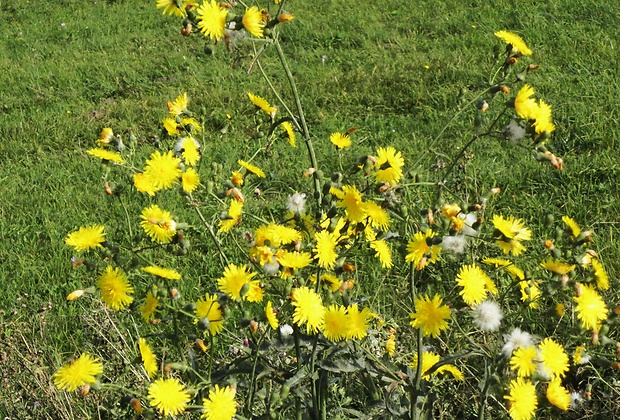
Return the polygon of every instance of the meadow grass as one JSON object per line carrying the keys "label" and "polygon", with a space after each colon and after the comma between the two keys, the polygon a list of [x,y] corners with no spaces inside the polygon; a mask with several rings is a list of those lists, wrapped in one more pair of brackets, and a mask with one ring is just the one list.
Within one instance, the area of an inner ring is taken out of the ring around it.
{"label": "meadow grass", "polygon": [[[107,340],[96,331],[99,321],[87,313],[103,311],[95,303],[76,308],[63,300],[68,293],[94,280],[94,274],[71,268],[71,252],[62,239],[77,227],[94,223],[124,223],[124,213],[117,200],[104,194],[98,164],[85,153],[104,127],[134,131],[140,145],[151,144],[166,113],[165,102],[188,91],[192,108],[203,125],[203,162],[211,176],[223,175],[209,167],[213,161],[228,169],[237,159],[251,156],[262,144],[255,134],[254,110],[245,97],[247,91],[270,97],[256,67],[247,75],[251,58],[218,47],[213,55],[207,54],[201,37],[181,38],[176,20],[157,11],[154,1],[32,1],[0,2],[0,65],[3,71],[0,87],[0,309],[1,370],[0,413],[13,418],[101,417],[116,418],[127,413],[117,400],[72,402],[53,387],[50,377],[67,356],[85,348],[107,348],[112,359],[116,342],[133,339],[124,331]],[[615,287],[620,256],[617,244],[620,204],[616,179],[620,172],[618,160],[620,76],[617,57],[620,15],[612,3],[572,0],[549,2],[400,2],[376,1],[361,7],[353,1],[289,2],[296,18],[281,37],[301,94],[320,163],[337,164],[338,158],[328,143],[329,133],[355,127],[356,156],[370,153],[380,146],[391,145],[402,151],[409,169],[423,180],[435,181],[437,165],[446,164],[469,138],[474,112],[467,112],[450,126],[430,150],[428,146],[455,111],[485,85],[497,29],[506,29],[521,34],[535,52],[533,61],[542,67],[527,78],[553,107],[556,127],[550,147],[566,161],[562,172],[537,162],[515,145],[488,139],[474,145],[454,176],[464,181],[453,193],[464,202],[474,201],[495,186],[503,189],[492,205],[531,222],[536,242],[543,237],[545,215],[571,215],[584,227],[594,228],[597,249]],[[277,149],[261,158],[271,178],[258,210],[264,215],[277,210],[287,195],[296,190],[310,192],[310,185],[295,181],[306,164],[304,155],[284,156]],[[386,318],[405,319],[411,309],[393,299],[394,293],[405,293],[404,269],[396,268],[387,274],[374,270],[358,274],[358,285]],[[208,239],[198,227],[193,251],[176,266],[188,281],[184,293],[195,300],[222,272]],[[574,418],[617,415],[618,395],[600,396]],[[418,212],[435,192],[421,189],[408,195],[410,212]],[[288,87],[275,64],[264,68],[281,92]],[[163,198],[184,221],[193,218],[192,213],[169,197]],[[437,403],[440,418],[454,417],[455,402]],[[462,415],[473,416],[472,401],[460,400]],[[114,241],[134,240],[120,227],[114,230]],[[138,214],[147,200],[129,202],[130,214]],[[137,315],[122,318],[129,331]],[[618,293],[613,289],[611,302],[617,302]],[[495,416],[505,416],[498,407]]]}

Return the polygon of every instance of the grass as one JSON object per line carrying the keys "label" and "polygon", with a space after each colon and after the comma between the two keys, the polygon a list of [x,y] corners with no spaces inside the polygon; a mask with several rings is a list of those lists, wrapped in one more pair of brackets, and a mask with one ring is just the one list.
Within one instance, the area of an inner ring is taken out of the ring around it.
{"label": "grass", "polygon": [[[95,321],[64,301],[65,294],[91,281],[93,275],[71,268],[71,250],[62,242],[67,233],[85,224],[125,220],[121,207],[103,192],[99,167],[83,152],[92,145],[103,127],[131,128],[141,145],[151,144],[166,113],[165,102],[186,91],[205,130],[201,140],[209,177],[224,176],[236,159],[251,156],[261,143],[254,134],[253,113],[244,93],[249,91],[272,98],[255,67],[248,77],[250,57],[227,52],[220,44],[212,56],[205,53],[201,37],[181,38],[176,20],[160,14],[153,1],[48,1],[0,2],[0,19],[11,23],[0,27],[0,57],[5,83],[0,84],[0,238],[0,333],[3,385],[0,395],[0,413],[14,418],[88,417],[90,407],[99,405],[99,415],[112,418],[124,412],[117,405],[92,399],[76,408],[51,386],[50,377],[66,356],[89,346],[115,348],[96,334]],[[397,7],[383,0],[360,7],[351,1],[289,2],[296,17],[282,39],[300,90],[320,162],[330,164],[338,161],[327,141],[330,133],[356,126],[354,155],[364,155],[388,144],[402,151],[408,164],[424,180],[434,181],[433,165],[445,164],[467,140],[474,112],[467,112],[442,135],[431,152],[428,146],[461,103],[459,92],[467,99],[485,85],[497,29],[507,29],[521,34],[535,51],[534,61],[542,67],[527,79],[554,109],[555,132],[550,147],[567,162],[562,173],[536,162],[514,145],[492,141],[477,142],[456,175],[466,181],[455,189],[455,196],[471,202],[494,186],[502,189],[493,206],[533,222],[534,238],[542,236],[545,215],[568,215],[596,231],[596,245],[614,285],[619,273],[620,252],[615,245],[620,221],[618,174],[620,87],[617,57],[620,16],[611,4],[582,0],[558,0],[554,2],[405,2]],[[273,180],[258,207],[263,214],[276,209],[272,202],[296,190],[309,192],[309,184],[292,182],[307,165],[304,155],[288,157],[276,147],[270,155],[260,155]],[[206,236],[195,242],[193,252],[179,263],[178,270],[187,274],[189,296],[198,297],[221,274]],[[402,272],[398,269],[374,280],[374,273],[359,273],[357,278],[377,306],[399,318],[409,310],[391,300],[390,288],[398,287]],[[434,191],[412,191],[409,211],[416,213]],[[287,89],[286,81],[274,64],[264,68],[280,92]],[[193,220],[194,214],[168,197],[164,198],[184,220]],[[618,398],[586,411],[585,416],[604,415]],[[130,202],[130,214],[137,214],[147,200]],[[128,239],[120,226],[114,232],[114,241]],[[224,172],[207,167],[212,162],[222,164]]]}

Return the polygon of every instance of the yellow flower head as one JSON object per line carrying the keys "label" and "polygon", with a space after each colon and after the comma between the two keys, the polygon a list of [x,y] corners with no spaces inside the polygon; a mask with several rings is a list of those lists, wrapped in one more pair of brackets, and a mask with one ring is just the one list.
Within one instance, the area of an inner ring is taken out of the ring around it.
{"label": "yellow flower head", "polygon": [[301,240],[301,234],[293,228],[276,224],[277,223],[269,223],[268,225],[264,225],[255,230],[255,242],[257,246],[262,246],[267,245],[276,248],[288,244],[296,242]]}
{"label": "yellow flower head", "polygon": [[277,318],[276,313],[273,308],[271,301],[268,301],[265,307],[265,317],[270,326],[274,330],[278,328],[279,324],[279,322]]}
{"label": "yellow flower head", "polygon": [[184,412],[190,400],[190,394],[187,392],[186,387],[175,378],[164,379],[160,378],[149,385],[148,393],[148,397],[150,401],[150,405],[157,408],[160,413],[166,416],[176,416]]}
{"label": "yellow flower head", "polygon": [[100,148],[95,148],[87,150],[87,154],[102,159],[102,160],[121,164],[126,163],[122,157],[119,153],[110,151]]}
{"label": "yellow flower head", "polygon": [[145,176],[149,178],[157,189],[166,189],[171,188],[175,181],[177,181],[181,175],[181,170],[180,166],[181,160],[175,157],[172,151],[162,154],[158,151],[155,151],[146,162],[146,166],[144,172]]}
{"label": "yellow flower head", "polygon": [[149,378],[153,378],[157,373],[158,369],[157,360],[152,350],[145,339],[141,337],[139,340],[139,348],[142,361]]}
{"label": "yellow flower head", "polygon": [[156,185],[157,184],[155,178],[151,175],[143,173],[135,173],[134,176],[134,185],[137,191],[145,193],[153,197],[159,189]]}
{"label": "yellow flower head", "polygon": [[127,279],[124,273],[117,268],[112,268],[111,266],[107,266],[105,271],[101,273],[98,279],[98,286],[101,291],[101,300],[116,311],[121,310],[132,302],[133,298],[131,295],[134,291]]}
{"label": "yellow flower head", "polygon": [[227,218],[220,221],[220,227],[219,232],[222,233],[230,231],[234,227],[240,223],[241,221],[243,210],[243,203],[236,200],[231,200],[230,205],[228,212]]}
{"label": "yellow flower head", "polygon": [[391,249],[385,240],[375,240],[370,243],[370,247],[376,252],[374,257],[377,257],[381,263],[383,268],[389,269],[393,266]]}
{"label": "yellow flower head", "polygon": [[402,169],[404,165],[404,159],[399,151],[398,153],[393,147],[388,147],[386,148],[379,148],[377,152],[375,168],[376,168],[376,181],[394,184],[398,183],[403,174]]}
{"label": "yellow flower head", "polygon": [[529,120],[535,120],[535,115],[538,111],[538,105],[532,97],[535,93],[533,88],[526,83],[519,91],[514,101],[514,105],[516,113],[522,118]]}
{"label": "yellow flower head", "polygon": [[206,1],[197,9],[198,28],[207,36],[214,40],[218,40],[224,35],[227,15],[228,13],[227,9],[221,7],[219,2],[215,0]]}
{"label": "yellow flower head", "polygon": [[149,322],[153,318],[158,305],[158,300],[153,294],[153,292],[149,290],[146,296],[144,304],[140,308],[141,315],[145,322]]}
{"label": "yellow flower head", "polygon": [[556,274],[562,275],[567,274],[575,269],[577,265],[573,265],[567,264],[550,258],[540,264],[542,267]]}
{"label": "yellow flower head", "polygon": [[520,347],[516,350],[514,352],[510,360],[511,370],[517,370],[517,377],[529,377],[536,371],[537,367],[536,361],[538,356],[538,350],[533,346],[529,346],[527,347]]}
{"label": "yellow flower head", "polygon": [[[422,378],[425,380],[430,380],[430,376],[427,372],[440,361],[440,356],[433,352],[424,351],[422,357]],[[435,370],[432,374],[440,374],[445,372],[449,372],[456,380],[461,381],[465,379],[462,373],[456,366],[449,364],[444,364]],[[418,366],[418,357],[417,353],[416,353],[410,366],[412,369],[417,370]]]}
{"label": "yellow flower head", "polygon": [[421,270],[429,264],[434,263],[439,260],[439,254],[441,250],[441,247],[437,245],[433,245],[430,239],[437,235],[431,229],[427,229],[426,232],[417,232],[407,245],[407,249],[406,262],[410,262],[414,263],[416,270]]}
{"label": "yellow flower head", "polygon": [[61,367],[53,376],[55,386],[59,389],[71,392],[79,387],[96,382],[95,375],[100,375],[103,371],[103,367],[98,358],[95,358],[87,353],[82,353],[79,358]]}
{"label": "yellow flower head", "polygon": [[448,325],[447,320],[450,319],[451,312],[448,306],[442,304],[442,299],[439,295],[435,295],[431,301],[428,295],[416,298],[414,302],[415,312],[410,314],[411,320],[410,324],[413,328],[421,328],[423,336],[438,337],[442,330],[448,330]]}
{"label": "yellow flower head", "polygon": [[238,160],[237,163],[241,166],[246,169],[246,171],[251,173],[261,178],[265,178],[265,173],[258,167],[248,162],[242,160]]}
{"label": "yellow flower head", "polygon": [[567,389],[563,387],[560,378],[553,378],[550,382],[547,388],[546,395],[549,402],[558,408],[563,411],[567,411],[570,406],[571,398],[570,394]]}
{"label": "yellow flower head", "polygon": [[289,268],[293,270],[297,270],[305,267],[309,265],[312,261],[312,255],[307,252],[283,252],[276,256],[278,263],[284,267]]}
{"label": "yellow flower head", "polygon": [[269,115],[274,116],[277,111],[276,107],[270,105],[269,102],[260,96],[252,94],[251,92],[248,92],[248,96],[251,102],[257,107]]}
{"label": "yellow flower head", "polygon": [[228,386],[221,388],[216,384],[214,389],[209,390],[209,397],[203,399],[204,412],[201,417],[202,418],[208,420],[232,420],[236,414],[236,410],[237,404],[235,400],[236,391],[232,388]]}
{"label": "yellow flower head", "polygon": [[323,334],[327,339],[334,342],[342,340],[348,336],[349,330],[349,322],[345,307],[340,305],[333,304],[327,308],[324,313]]}
{"label": "yellow flower head", "polygon": [[521,241],[531,240],[531,230],[523,226],[521,219],[516,219],[512,216],[506,220],[500,215],[493,215],[493,223],[496,230],[499,234],[497,243],[505,254],[512,253],[512,255],[517,256],[527,249],[521,244]]}
{"label": "yellow flower head", "polygon": [[600,290],[605,290],[609,289],[609,280],[608,275],[600,261],[594,258],[593,258],[591,262],[597,286]]}
{"label": "yellow flower head", "polygon": [[200,150],[199,145],[193,137],[189,136],[185,137],[180,145],[181,155],[187,165],[193,166],[197,164],[200,158]]}
{"label": "yellow flower head", "polygon": [[171,280],[177,280],[181,279],[181,274],[176,271],[172,269],[165,268],[154,266],[149,266],[147,267],[143,267],[142,270],[143,271],[161,278]]}
{"label": "yellow flower head", "polygon": [[386,341],[385,346],[385,351],[391,358],[394,354],[396,349],[396,338],[394,334],[390,335]]}
{"label": "yellow flower head", "polygon": [[390,219],[387,211],[374,201],[363,202],[363,209],[369,221],[371,227],[383,231],[387,231],[389,227],[390,223]]}
{"label": "yellow flower head", "polygon": [[161,243],[170,243],[176,234],[176,223],[172,218],[171,214],[167,211],[163,210],[156,205],[152,205],[142,211],[141,216],[142,221],[140,223],[147,235],[154,241]]}
{"label": "yellow flower head", "polygon": [[461,211],[461,207],[456,204],[446,204],[442,206],[441,211],[442,216],[450,220],[458,216],[458,215]]}
{"label": "yellow flower head", "polygon": [[348,134],[344,134],[337,132],[335,132],[331,134],[330,138],[330,142],[335,145],[338,149],[343,149],[347,147],[350,147],[352,143],[350,138]]}
{"label": "yellow flower head", "polygon": [[357,304],[352,304],[347,308],[348,328],[348,333],[346,337],[347,340],[352,339],[362,339],[367,336],[367,332],[369,328],[369,321],[377,317],[370,309],[364,308],[360,311]]}
{"label": "yellow flower head", "polygon": [[550,133],[555,130],[555,126],[552,122],[552,110],[551,106],[544,101],[545,100],[540,99],[535,115],[535,121],[533,125],[537,134],[542,134],[546,132]]}
{"label": "yellow flower head", "polygon": [[599,330],[602,322],[608,318],[608,311],[605,302],[593,287],[588,285],[581,285],[581,295],[573,299],[577,302],[576,311],[584,329],[595,331]]}
{"label": "yellow flower head", "polygon": [[519,282],[521,294],[521,302],[529,302],[528,305],[531,308],[536,309],[539,307],[538,300],[541,295],[540,290],[538,286],[538,282],[530,280],[523,280]]}
{"label": "yellow flower head", "polygon": [[223,313],[219,302],[218,302],[216,294],[211,295],[207,293],[204,298],[200,298],[196,303],[195,315],[197,316],[196,323],[200,319],[207,319],[209,322],[209,331],[211,335],[215,335],[222,331],[224,327]]}
{"label": "yellow flower head", "polygon": [[178,116],[187,111],[187,108],[189,104],[187,93],[183,93],[183,94],[178,96],[173,102],[168,101],[167,104],[170,116],[174,117]]}
{"label": "yellow flower head", "polygon": [[[343,284],[342,280],[338,278],[338,277],[332,274],[331,274],[326,273],[321,276],[321,282],[327,286],[327,288],[333,292],[337,292],[342,286]],[[311,279],[312,279],[313,283],[317,282],[316,281],[313,276]]]}
{"label": "yellow flower head", "polygon": [[508,408],[509,414],[512,420],[529,420],[533,418],[538,405],[538,401],[536,395],[536,388],[532,382],[521,377],[511,381],[509,395],[504,396],[504,399],[508,400]]}
{"label": "yellow flower head", "polygon": [[562,217],[562,220],[570,230],[572,234],[573,237],[575,238],[579,236],[581,232],[581,230],[579,226],[575,220],[570,217],[566,215]]}
{"label": "yellow flower head", "polygon": [[336,249],[337,243],[337,232],[331,233],[325,230],[314,234],[316,245],[313,251],[318,259],[318,263],[320,267],[332,270],[338,257]]}
{"label": "yellow flower head", "polygon": [[242,18],[242,23],[245,29],[253,35],[259,38],[263,38],[263,30],[264,26],[263,19],[263,15],[256,6],[252,6],[246,10]]}
{"label": "yellow flower head", "polygon": [[[246,266],[229,264],[225,269],[222,277],[218,281],[218,286],[219,290],[225,293],[234,299],[243,299],[251,301],[258,301],[253,299],[252,286],[258,286],[259,282],[251,279],[257,274],[250,271]],[[243,296],[241,295],[242,291],[245,292]],[[257,300],[262,300],[262,296]],[[244,288],[247,283],[249,285]]]}
{"label": "yellow flower head", "polygon": [[283,129],[287,136],[287,139],[289,143],[292,147],[296,147],[296,137],[295,132],[292,125],[290,121],[285,121],[280,124],[280,127]]}
{"label": "yellow flower head", "polygon": [[493,282],[485,272],[476,265],[465,265],[461,267],[456,279],[457,284],[463,288],[459,294],[462,296],[465,303],[470,306],[478,304],[487,298],[487,292],[496,290]]}
{"label": "yellow flower head", "polygon": [[114,135],[113,130],[110,128],[103,128],[101,133],[100,134],[100,138],[95,142],[98,144],[102,147],[110,143]]}
{"label": "yellow flower head", "polygon": [[529,49],[526,44],[521,37],[513,33],[506,31],[502,30],[493,34],[512,47],[512,53],[523,55],[523,56],[532,55],[532,50]]}
{"label": "yellow flower head", "polygon": [[353,223],[359,223],[365,218],[365,207],[362,199],[362,195],[354,185],[344,185],[342,188],[342,192],[336,189],[335,190],[339,192],[338,197],[340,200],[337,205],[346,209],[346,218]]}
{"label": "yellow flower head", "polygon": [[238,187],[243,185],[244,182],[242,173],[238,171],[232,171],[231,182],[232,182],[234,186]]}
{"label": "yellow flower head", "polygon": [[195,191],[198,187],[200,182],[200,178],[196,170],[190,167],[185,170],[181,177],[181,181],[182,189],[186,192],[191,192]]}
{"label": "yellow flower head", "polygon": [[104,226],[100,225],[93,225],[88,227],[82,227],[78,230],[67,235],[65,239],[65,243],[70,246],[74,247],[77,252],[97,247],[102,248],[102,243],[105,242],[105,235],[106,235]]}
{"label": "yellow flower head", "polygon": [[300,327],[305,324],[307,334],[316,333],[323,328],[325,311],[321,298],[314,290],[304,286],[293,290],[292,295],[292,304],[295,308],[293,315],[293,322]]}
{"label": "yellow flower head", "polygon": [[544,368],[544,373],[548,374],[552,377],[564,377],[569,368],[569,358],[562,346],[550,338],[545,338],[539,345],[539,359]]}
{"label": "yellow flower head", "polygon": [[[197,4],[192,0],[182,0],[181,2],[177,0],[157,0],[156,4],[157,8],[164,8],[163,14],[174,15],[178,17],[184,17],[186,14],[185,10],[187,6]],[[182,8],[179,8],[179,3],[181,3]]]}

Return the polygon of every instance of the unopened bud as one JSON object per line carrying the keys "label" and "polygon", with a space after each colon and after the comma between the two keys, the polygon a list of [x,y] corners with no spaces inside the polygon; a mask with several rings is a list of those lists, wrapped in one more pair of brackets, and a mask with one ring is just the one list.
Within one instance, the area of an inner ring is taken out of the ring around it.
{"label": "unopened bud", "polygon": [[289,13],[283,13],[278,16],[278,21],[281,23],[287,22],[292,20],[294,19],[294,15]]}
{"label": "unopened bud", "polygon": [[518,61],[516,57],[510,57],[506,60],[506,64],[509,65],[513,65],[517,63]]}
{"label": "unopened bud", "polygon": [[80,392],[81,396],[85,397],[90,391],[90,384],[87,383],[81,387]]}
{"label": "unopened bud", "polygon": [[532,71],[537,69],[541,66],[537,65],[531,64],[527,67],[527,71]]}
{"label": "unopened bud", "polygon": [[135,397],[130,400],[130,404],[131,406],[134,410],[137,415],[141,414],[142,408],[140,401],[140,400]]}
{"label": "unopened bud", "polygon": [[185,37],[189,36],[192,32],[192,24],[190,23],[186,23],[188,24],[181,28],[181,35]]}
{"label": "unopened bud", "polygon": [[259,330],[258,329],[259,323],[252,319],[249,324],[249,326],[252,332],[255,333]]}

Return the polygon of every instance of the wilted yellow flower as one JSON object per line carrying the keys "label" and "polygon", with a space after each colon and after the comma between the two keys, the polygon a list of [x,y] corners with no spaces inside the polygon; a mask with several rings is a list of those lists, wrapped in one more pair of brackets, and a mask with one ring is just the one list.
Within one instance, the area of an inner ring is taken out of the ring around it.
{"label": "wilted yellow flower", "polygon": [[545,261],[541,263],[541,266],[551,272],[562,275],[567,274],[575,269],[576,265],[567,264],[550,258]]}
{"label": "wilted yellow flower", "polygon": [[87,292],[84,290],[80,289],[72,292],[68,295],[67,294],[66,300],[72,301],[77,299],[84,295]]}
{"label": "wilted yellow flower", "polygon": [[110,143],[110,142],[114,135],[113,130],[110,128],[103,128],[101,133],[100,134],[100,138],[95,142],[98,144],[102,147]]}
{"label": "wilted yellow flower", "polygon": [[158,305],[158,301],[157,297],[153,295],[153,291],[149,290],[146,296],[144,304],[139,308],[142,316],[145,322],[149,322],[153,318]]}

